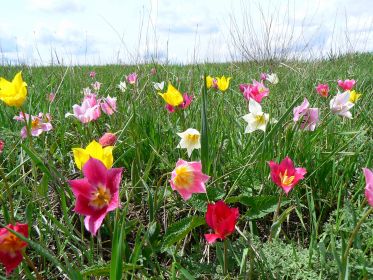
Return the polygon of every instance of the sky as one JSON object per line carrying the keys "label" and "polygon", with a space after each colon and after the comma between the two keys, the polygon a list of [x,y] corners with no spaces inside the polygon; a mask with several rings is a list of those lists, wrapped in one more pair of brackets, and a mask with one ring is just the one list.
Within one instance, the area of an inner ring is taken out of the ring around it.
{"label": "sky", "polygon": [[200,0],[104,0],[19,0],[7,1],[3,0],[0,21],[0,64],[26,63],[31,65],[70,64],[115,64],[120,63],[131,64],[155,61],[185,64],[199,62],[217,62],[246,59],[258,59],[270,56],[282,56],[305,58],[314,58],[352,51],[373,51],[373,1],[369,0]]}

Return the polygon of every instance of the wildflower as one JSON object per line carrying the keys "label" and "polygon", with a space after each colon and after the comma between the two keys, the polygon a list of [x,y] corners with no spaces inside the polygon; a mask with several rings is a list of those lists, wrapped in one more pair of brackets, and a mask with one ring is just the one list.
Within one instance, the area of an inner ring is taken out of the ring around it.
{"label": "wildflower", "polygon": [[138,76],[137,77],[137,73],[134,72],[134,73],[129,74],[127,77],[127,81],[128,83],[133,85],[136,84]]}
{"label": "wildflower", "polygon": [[267,74],[266,80],[272,84],[277,84],[279,81],[278,77],[276,73],[271,73],[273,74]]}
{"label": "wildflower", "polygon": [[105,133],[99,140],[99,144],[103,147],[110,146],[114,146],[117,139],[116,135],[112,133]]}
{"label": "wildflower", "polygon": [[7,229],[8,228],[28,238],[28,225],[26,224],[16,223],[16,225],[9,224],[6,226],[7,228],[0,228],[0,261],[4,266],[6,270],[6,274],[7,276],[21,263],[23,258],[22,251],[27,246],[27,242],[22,240]]}
{"label": "wildflower", "polygon": [[201,162],[189,162],[179,159],[176,164],[176,168],[172,172],[170,183],[172,189],[177,191],[181,195],[184,200],[188,200],[192,195],[194,193],[206,193],[206,189],[205,184],[210,177],[202,173],[202,167]]}
{"label": "wildflower", "polygon": [[298,122],[301,118],[302,119],[301,126],[300,124],[301,129],[305,130],[314,131],[319,118],[319,109],[317,108],[309,108],[309,103],[307,99],[305,98],[303,102],[300,106],[294,108],[293,112],[294,114],[294,119],[293,117],[294,122]]}
{"label": "wildflower", "polygon": [[125,92],[127,88],[126,82],[125,81],[121,81],[118,86],[118,87],[121,92]]}
{"label": "wildflower", "polygon": [[49,102],[53,102],[56,96],[57,95],[53,92],[51,92],[50,94],[49,92],[48,98]]}
{"label": "wildflower", "polygon": [[155,74],[156,76],[157,72],[156,68],[152,68],[150,71],[150,74],[154,76]]}
{"label": "wildflower", "polygon": [[23,81],[22,76],[22,70],[15,75],[15,76],[11,82],[10,82],[5,79],[1,77],[0,78],[0,98],[3,102],[9,106],[21,107],[25,101],[27,94],[27,84]]}
{"label": "wildflower", "polygon": [[5,146],[5,141],[1,139],[0,140],[0,155],[3,151]]}
{"label": "wildflower", "polygon": [[200,139],[200,134],[198,130],[192,128],[188,128],[187,130],[181,133],[177,133],[177,134],[181,139],[180,144],[179,142],[178,148],[186,148],[189,158],[191,155],[193,150],[195,149],[199,149],[201,148]]}
{"label": "wildflower", "polygon": [[85,149],[79,148],[74,148],[72,149],[74,157],[74,160],[76,164],[77,168],[81,170],[82,168],[85,164],[90,158],[94,158],[100,160],[108,169],[112,167],[113,163],[113,157],[112,152],[114,147],[112,146],[108,146],[104,147],[100,144],[93,140]]}
{"label": "wildflower", "polygon": [[260,74],[260,80],[263,81],[267,80],[267,74],[263,72],[263,73]]}
{"label": "wildflower", "polygon": [[76,198],[76,202],[74,210],[77,213],[86,216],[84,220],[85,227],[92,235],[96,235],[97,231],[101,225],[107,213],[114,210],[120,206],[119,189],[122,173],[122,168],[115,168],[107,169],[102,162],[91,157],[84,166],[83,171],[84,179],[69,180],[68,182]]}
{"label": "wildflower", "polygon": [[168,104],[174,107],[178,106],[183,103],[184,100],[182,95],[177,89],[173,87],[171,83],[168,83],[167,93],[158,93],[165,101]]}
{"label": "wildflower", "polygon": [[307,172],[305,168],[294,168],[293,162],[289,157],[285,157],[279,164],[273,161],[269,161],[269,165],[271,172],[271,177],[273,182],[284,190],[285,193],[288,194],[300,180],[304,178],[304,176]]}
{"label": "wildflower", "polygon": [[261,82],[259,82],[255,80],[253,80],[253,84],[241,84],[240,86],[240,90],[243,94],[244,96],[247,100],[254,99],[256,102],[261,103],[263,98],[269,95],[269,89],[265,87],[265,85]]}
{"label": "wildflower", "polygon": [[218,201],[214,204],[208,204],[207,207],[206,218],[206,222],[210,228],[214,229],[214,233],[210,234],[204,234],[205,237],[208,243],[211,244],[215,243],[217,239],[224,240],[226,237],[234,232],[237,221],[239,217],[239,208],[231,208],[222,201]]}
{"label": "wildflower", "polygon": [[363,170],[365,177],[366,183],[365,192],[365,196],[369,204],[369,205],[373,207],[373,173],[370,169],[366,168],[363,168]]}
{"label": "wildflower", "polygon": [[212,88],[217,89],[218,89],[218,79],[210,76],[207,76],[206,79],[206,84],[208,89]]}
{"label": "wildflower", "polygon": [[165,84],[163,80],[162,82],[158,83],[154,82],[153,85],[156,90],[161,91],[164,89],[164,84]]}
{"label": "wildflower", "polygon": [[100,105],[98,103],[95,95],[93,94],[91,95],[86,95],[81,106],[77,105],[78,104],[73,105],[73,114],[71,113],[66,113],[64,117],[73,116],[78,119],[81,123],[87,123],[98,119],[101,115]]}
{"label": "wildflower", "polygon": [[[30,131],[32,136],[36,137],[40,135],[44,132],[47,132],[53,129],[53,127],[50,122],[51,122],[51,117],[49,113],[44,114],[39,112],[38,116],[31,116],[27,114],[23,115],[23,113],[20,113],[19,116],[15,116],[13,119],[18,121],[23,122],[29,123],[31,117],[31,126]],[[27,136],[27,128],[25,125],[21,130],[21,135],[22,139],[26,138]]]}
{"label": "wildflower", "polygon": [[359,98],[361,97],[361,94],[360,94],[354,90],[353,90],[351,91],[350,92],[350,96],[349,101],[352,103],[356,103]]}
{"label": "wildflower", "polygon": [[97,92],[100,90],[102,83],[101,83],[97,81],[92,84],[91,85],[93,89]]}
{"label": "wildflower", "polygon": [[116,113],[116,104],[117,98],[115,97],[111,97],[108,95],[107,97],[103,99],[100,105],[103,112],[108,115],[112,115],[115,111]]}
{"label": "wildflower", "polygon": [[335,97],[330,100],[330,108],[332,112],[333,113],[339,115],[343,117],[348,117],[346,118],[352,119],[352,115],[350,111],[349,111],[354,105],[355,104],[349,101],[350,97],[350,91],[346,91],[342,93],[338,93]]}
{"label": "wildflower", "polygon": [[328,84],[320,84],[320,82],[316,88],[317,93],[321,96],[324,97],[328,97],[329,92],[329,88]]}
{"label": "wildflower", "polygon": [[178,106],[182,109],[184,109],[188,108],[191,103],[193,99],[193,96],[191,95],[186,94],[188,93],[184,93],[183,96],[183,102]]}
{"label": "wildflower", "polygon": [[[231,78],[232,77],[225,78],[227,77],[223,76],[220,78],[218,77],[216,78],[217,82],[217,86],[220,91],[224,92],[228,89]],[[213,83],[214,85],[214,80]]]}
{"label": "wildflower", "polygon": [[355,82],[357,81],[353,80],[346,79],[345,81],[341,80],[338,80],[338,86],[339,86],[345,91],[351,90],[354,86],[357,83]]}
{"label": "wildflower", "polygon": [[253,99],[249,99],[249,111],[250,113],[243,116],[243,118],[248,124],[245,130],[245,133],[250,133],[258,129],[264,131],[266,130],[266,126],[269,120],[269,114],[265,113],[262,112],[262,108],[260,104],[258,103]]}
{"label": "wildflower", "polygon": [[91,71],[89,74],[89,75],[91,78],[95,78],[96,74],[96,72],[95,71]]}

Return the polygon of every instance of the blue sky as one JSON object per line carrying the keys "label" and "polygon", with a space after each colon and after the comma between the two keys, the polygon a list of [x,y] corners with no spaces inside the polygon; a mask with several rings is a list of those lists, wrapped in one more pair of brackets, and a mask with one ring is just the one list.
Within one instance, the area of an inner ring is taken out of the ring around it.
{"label": "blue sky", "polygon": [[[268,35],[270,43],[266,46],[273,52],[285,50],[295,56],[327,54],[330,50],[345,52],[350,50],[373,51],[373,43],[373,1],[367,0],[354,1],[350,0],[292,0],[251,1],[237,0],[196,0],[141,0],[135,1],[105,0],[16,0],[2,2],[2,15],[0,19],[0,61],[4,63],[17,61],[32,64],[47,64],[61,62],[65,64],[78,64],[133,63],[148,61],[153,58],[162,62],[187,63],[213,61],[224,61],[241,58],[241,49],[236,46],[243,45],[249,53],[258,52],[265,44]],[[239,39],[240,43],[235,45],[234,41]],[[272,24],[268,34],[270,21]]]}

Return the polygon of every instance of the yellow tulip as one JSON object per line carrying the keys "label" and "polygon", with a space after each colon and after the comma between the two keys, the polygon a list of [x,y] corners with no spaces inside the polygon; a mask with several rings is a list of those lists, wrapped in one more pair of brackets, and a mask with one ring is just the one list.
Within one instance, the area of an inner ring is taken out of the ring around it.
{"label": "yellow tulip", "polygon": [[356,102],[360,97],[362,94],[360,94],[354,90],[353,90],[351,91],[350,92],[350,96],[349,101],[353,103],[357,103]]}
{"label": "yellow tulip", "polygon": [[217,79],[216,77],[217,81],[218,89],[223,92],[227,90],[229,86],[229,83],[231,79],[231,77],[225,78],[225,76],[220,77],[222,78],[217,77]]}
{"label": "yellow tulip", "polygon": [[212,87],[213,83],[213,78],[211,76],[207,76],[206,79],[206,84],[208,89]]}
{"label": "yellow tulip", "polygon": [[168,104],[174,107],[178,106],[179,105],[184,102],[182,94],[175,88],[173,87],[171,83],[168,83],[168,88],[166,93],[158,93],[165,101]]}
{"label": "yellow tulip", "polygon": [[23,104],[26,98],[27,94],[27,84],[23,81],[22,77],[22,73],[20,70],[15,76],[11,82],[10,82],[5,79],[1,77],[0,78],[0,100],[1,100],[9,106],[21,107]]}
{"label": "yellow tulip", "polygon": [[73,149],[74,160],[79,170],[80,169],[81,170],[84,165],[91,157],[99,160],[105,165],[107,169],[111,168],[113,164],[113,157],[112,152],[114,147],[112,146],[108,146],[103,148],[101,144],[100,144],[94,140],[84,149],[80,148],[73,148],[72,151]]}

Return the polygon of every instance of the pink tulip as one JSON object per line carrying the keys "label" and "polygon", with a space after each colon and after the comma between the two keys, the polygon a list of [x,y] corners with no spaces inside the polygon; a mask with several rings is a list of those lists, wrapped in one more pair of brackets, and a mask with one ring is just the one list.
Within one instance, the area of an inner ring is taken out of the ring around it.
{"label": "pink tulip", "polygon": [[111,97],[108,95],[107,97],[103,99],[100,105],[103,112],[108,115],[112,115],[115,111],[116,113],[116,102],[117,98],[115,97]]}
{"label": "pink tulip", "polygon": [[369,205],[373,207],[373,173],[370,169],[366,168],[363,168],[363,170],[365,177],[366,183],[365,192],[365,196],[369,204]]}
{"label": "pink tulip", "polygon": [[5,146],[5,141],[1,139],[0,140],[0,155],[3,151]]}
{"label": "pink tulip", "polygon": [[56,94],[52,92],[48,95],[48,98],[49,102],[53,102],[56,96]]}
{"label": "pink tulip", "polygon": [[134,72],[134,73],[129,74],[127,77],[127,79],[128,83],[133,85],[136,84],[138,76],[137,77],[137,73]]}
{"label": "pink tulip", "polygon": [[261,73],[260,75],[260,79],[261,81],[265,81],[267,78],[267,74],[265,73]]}
{"label": "pink tulip", "polygon": [[293,112],[294,114],[294,119],[293,117],[294,122],[298,122],[301,118],[301,123],[300,128],[304,130],[314,131],[316,127],[316,125],[319,119],[319,109],[317,108],[309,108],[309,103],[307,99],[305,98],[303,102],[300,106],[294,108]]}
{"label": "pink tulip", "polygon": [[101,83],[97,81],[95,81],[95,82],[91,84],[92,88],[97,92],[100,90],[102,83]]}
{"label": "pink tulip", "polygon": [[81,215],[85,215],[84,223],[87,230],[90,231],[92,235],[96,235],[97,231],[101,225],[107,213],[114,210],[120,206],[119,189],[122,173],[122,168],[115,168],[107,169],[102,162],[94,158],[91,158],[84,164],[83,169],[84,179],[77,179],[68,181],[76,198],[76,202],[74,211]]}
{"label": "pink tulip", "polygon": [[91,78],[95,78],[96,74],[96,72],[95,71],[91,71],[89,75]]}
{"label": "pink tulip", "polygon": [[[39,112],[38,116],[31,116],[29,114],[25,114],[26,120],[28,123],[29,121],[30,116],[31,118],[31,126],[30,131],[32,136],[36,137],[40,135],[44,132],[47,132],[53,129],[53,127],[50,122],[51,122],[51,117],[49,113],[44,114]],[[21,122],[25,122],[25,119],[22,112],[18,115],[20,116],[16,116],[12,119],[14,119]],[[21,130],[21,138],[23,139],[27,137],[27,128],[25,125]]]}
{"label": "pink tulip", "polygon": [[307,172],[305,168],[294,168],[293,162],[289,157],[285,157],[280,164],[273,161],[269,162],[271,176],[272,180],[275,184],[283,189],[286,194],[288,194],[300,180],[304,178],[304,176]]}
{"label": "pink tulip", "polygon": [[353,88],[356,83],[356,81],[355,80],[351,80],[347,79],[345,81],[341,80],[338,80],[338,85],[345,91],[351,90]]}
{"label": "pink tulip", "polygon": [[191,94],[190,96],[186,93],[184,93],[183,96],[183,103],[178,106],[183,109],[184,109],[188,108],[191,103],[193,99],[193,97]]}
{"label": "pink tulip", "polygon": [[352,114],[349,110],[354,106],[354,103],[350,102],[350,91],[346,91],[342,93],[339,93],[334,97],[330,100],[330,108],[333,114],[340,115],[340,116],[345,117],[352,119]]}
{"label": "pink tulip", "polygon": [[78,104],[73,105],[73,114],[69,113],[65,113],[65,117],[72,116],[73,116],[83,123],[87,123],[96,120],[101,116],[100,105],[99,105],[95,96],[88,96],[90,97],[85,97],[81,106],[77,105]]}
{"label": "pink tulip", "polygon": [[179,159],[176,164],[176,168],[172,172],[170,183],[172,189],[177,191],[181,195],[184,200],[188,200],[192,195],[194,193],[206,193],[206,189],[205,184],[210,177],[202,173],[202,167],[201,162],[189,162]]}
{"label": "pink tulip", "polygon": [[263,98],[268,96],[269,94],[269,89],[265,87],[266,86],[262,83],[255,80],[253,80],[253,84],[241,84],[240,86],[240,90],[243,94],[246,99],[248,100],[251,98],[253,98],[256,102],[261,103],[261,102]]}
{"label": "pink tulip", "polygon": [[110,146],[114,146],[114,145],[117,140],[117,138],[115,134],[111,133],[105,133],[99,140],[99,145],[100,143],[102,147]]}
{"label": "pink tulip", "polygon": [[328,97],[329,92],[329,88],[328,84],[318,84],[318,86],[316,88],[317,93],[321,96],[324,97]]}

